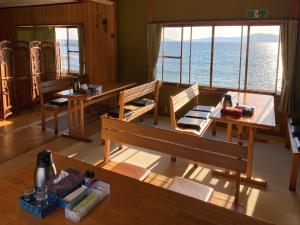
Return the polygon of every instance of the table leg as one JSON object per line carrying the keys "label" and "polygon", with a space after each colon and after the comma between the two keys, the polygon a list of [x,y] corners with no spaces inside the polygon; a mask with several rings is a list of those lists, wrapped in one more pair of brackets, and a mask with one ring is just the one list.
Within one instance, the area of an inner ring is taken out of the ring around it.
{"label": "table leg", "polygon": [[291,191],[295,191],[296,189],[297,179],[298,175],[298,171],[300,155],[298,154],[292,154],[292,164],[290,178],[290,183],[289,188]]}
{"label": "table leg", "polygon": [[78,122],[78,118],[79,116],[78,113],[79,115],[78,105],[78,101],[74,99],[74,130],[75,130],[74,132],[75,136],[78,136],[78,124],[79,126]]}
{"label": "table leg", "polygon": [[69,116],[68,114],[69,118],[68,118],[69,120],[69,134],[72,135],[73,135],[73,102],[70,98],[68,101],[68,112]]}
{"label": "table leg", "polygon": [[83,99],[78,99],[80,100],[74,99],[69,99],[68,105],[69,121],[69,130],[63,132],[61,136],[66,137],[82,141],[88,142],[92,142],[92,140],[88,138],[85,138],[84,129],[84,108]]}
{"label": "table leg", "polygon": [[107,162],[110,158],[110,140],[105,139],[104,154],[104,162]]}
{"label": "table leg", "polygon": [[232,141],[232,123],[227,123],[227,142],[231,143]]}
{"label": "table leg", "polygon": [[[227,142],[231,143],[232,141],[232,123],[227,123]],[[224,174],[229,175],[230,175],[230,171],[228,170],[224,170]]]}
{"label": "table leg", "polygon": [[[265,180],[252,177],[253,156],[254,137],[255,135],[255,128],[249,126],[248,155],[247,166],[247,170],[245,176],[243,173],[241,176],[241,181],[252,184],[261,186],[262,187],[266,187],[267,185]],[[225,176],[226,177],[231,178],[235,178],[236,174],[227,170],[213,170],[213,175]],[[228,124],[227,131],[227,142],[232,141],[232,125]],[[241,140],[243,128],[242,126],[238,126],[238,135],[237,139],[239,144],[241,144]]]}
{"label": "table leg", "polygon": [[251,179],[252,175],[253,159],[253,154],[254,140],[255,132],[255,128],[251,127],[249,127],[249,132],[248,147],[248,151],[247,168],[247,172],[246,174],[248,179]]}
{"label": "table leg", "polygon": [[84,138],[85,137],[84,130],[84,110],[83,101],[81,98],[79,101],[79,120],[80,130],[80,134],[81,138]]}
{"label": "table leg", "polygon": [[237,136],[237,143],[240,145],[242,145],[242,141],[243,131],[243,126],[241,125],[236,126],[238,127]]}

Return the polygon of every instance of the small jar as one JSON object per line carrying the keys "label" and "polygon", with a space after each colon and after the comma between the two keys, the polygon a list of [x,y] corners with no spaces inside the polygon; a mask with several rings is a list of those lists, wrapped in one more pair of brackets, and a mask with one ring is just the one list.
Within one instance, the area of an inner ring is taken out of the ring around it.
{"label": "small jar", "polygon": [[231,107],[232,107],[232,100],[231,95],[225,94],[223,97],[222,104],[222,108]]}

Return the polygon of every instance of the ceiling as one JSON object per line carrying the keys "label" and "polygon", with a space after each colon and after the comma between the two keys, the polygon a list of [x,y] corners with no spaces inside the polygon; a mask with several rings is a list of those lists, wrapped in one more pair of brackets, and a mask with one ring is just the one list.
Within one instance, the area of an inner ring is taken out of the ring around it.
{"label": "ceiling", "polygon": [[56,4],[63,3],[78,2],[82,0],[0,0],[0,8],[14,7],[27,6],[39,5]]}

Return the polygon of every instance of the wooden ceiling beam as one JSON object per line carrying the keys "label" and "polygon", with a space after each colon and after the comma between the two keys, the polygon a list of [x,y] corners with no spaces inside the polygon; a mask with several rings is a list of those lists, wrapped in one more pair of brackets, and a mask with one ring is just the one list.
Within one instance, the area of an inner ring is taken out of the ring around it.
{"label": "wooden ceiling beam", "polygon": [[298,19],[298,0],[291,0],[291,13],[290,11],[291,15],[290,13],[291,18],[296,19]]}
{"label": "wooden ceiling beam", "polygon": [[148,18],[147,16],[148,23],[152,23],[153,22],[153,18],[154,8],[153,10],[154,4],[154,0],[147,0],[147,10]]}

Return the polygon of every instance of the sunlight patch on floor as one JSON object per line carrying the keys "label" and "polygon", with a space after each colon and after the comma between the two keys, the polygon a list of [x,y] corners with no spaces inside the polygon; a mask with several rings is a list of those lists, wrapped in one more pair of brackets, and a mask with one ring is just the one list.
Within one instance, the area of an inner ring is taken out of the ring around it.
{"label": "sunlight patch on floor", "polygon": [[0,121],[0,127],[4,127],[8,125],[13,124],[13,122],[12,121],[2,120],[4,121]]}
{"label": "sunlight patch on floor", "polygon": [[250,192],[247,191],[248,194],[249,192],[247,204],[245,207],[245,214],[248,215],[252,216],[256,207],[257,202],[260,194],[260,190],[252,188],[249,188]]}
{"label": "sunlight patch on floor", "polygon": [[153,154],[148,152],[137,150],[131,147],[127,147],[125,151],[122,151],[120,154],[120,151],[115,154],[117,154],[116,156],[112,155],[111,159],[116,162],[124,162],[128,163],[145,168],[152,168],[158,163],[161,156],[157,154]]}

